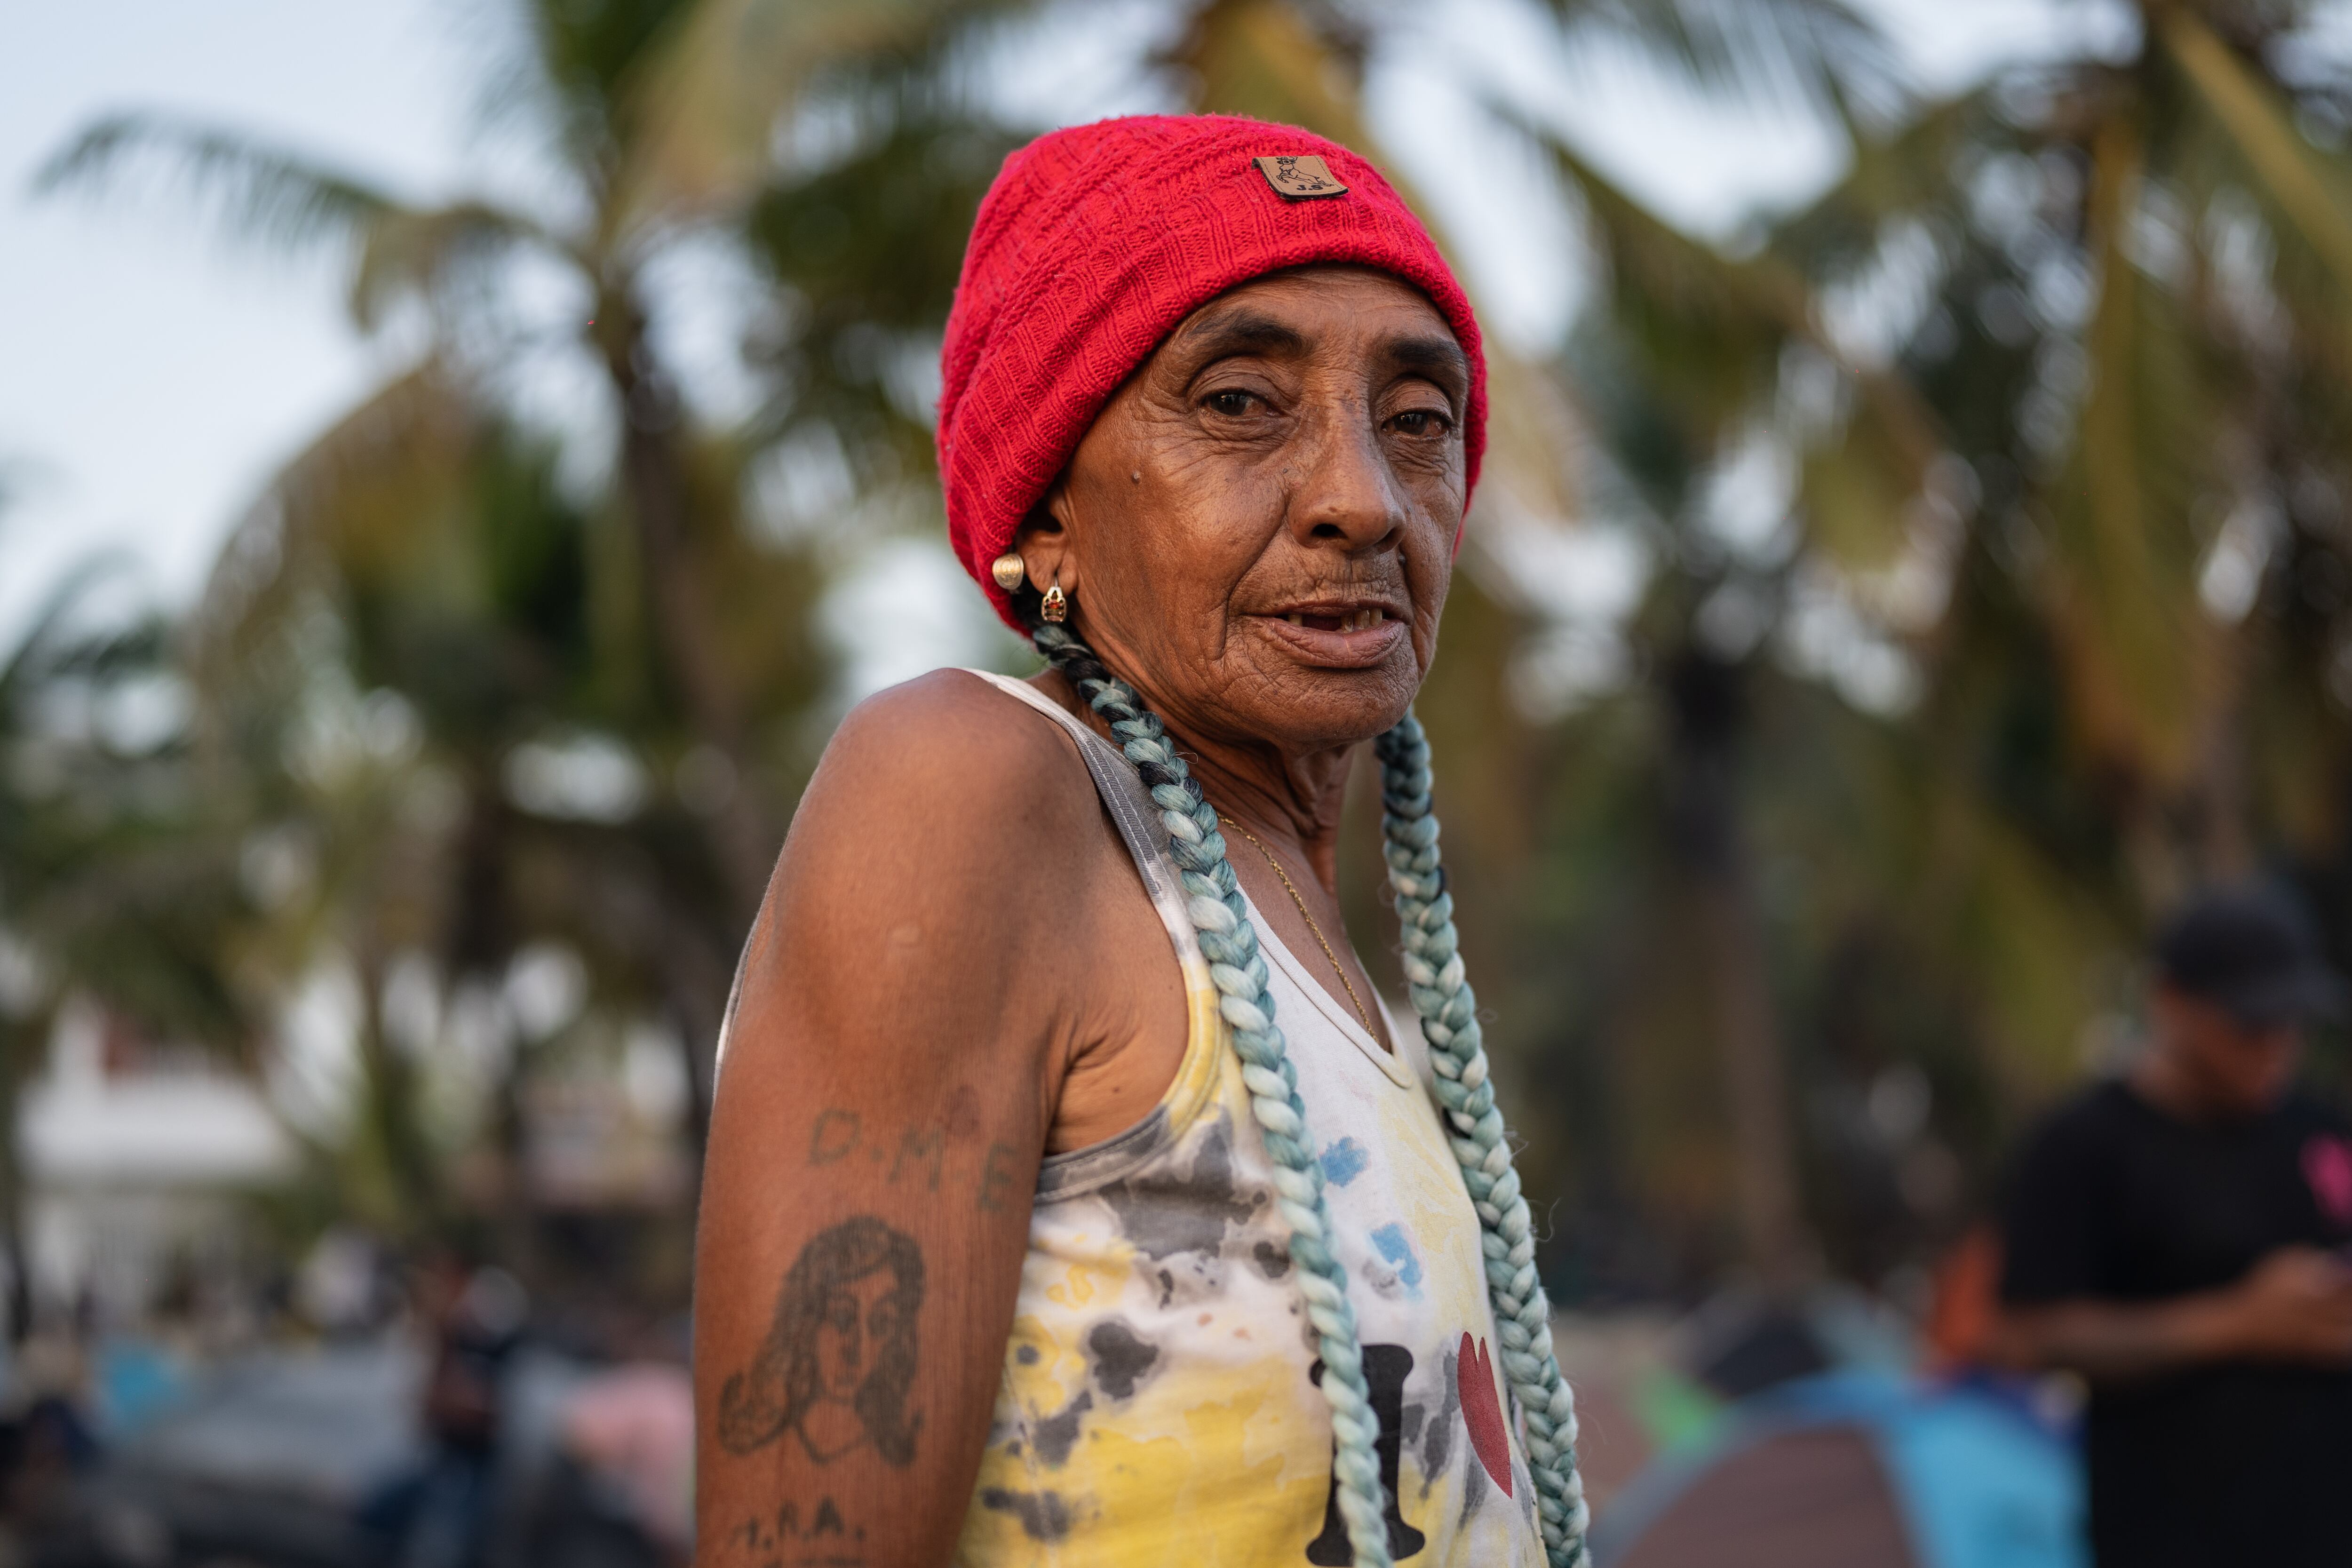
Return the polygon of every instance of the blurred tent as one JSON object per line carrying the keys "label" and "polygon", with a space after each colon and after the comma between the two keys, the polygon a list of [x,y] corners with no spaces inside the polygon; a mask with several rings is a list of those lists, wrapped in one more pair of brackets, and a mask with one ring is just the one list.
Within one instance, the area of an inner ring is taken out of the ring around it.
{"label": "blurred tent", "polygon": [[1595,1527],[1594,1555],[1602,1568],[2085,1568],[2080,1472],[2069,1447],[2010,1405],[1963,1387],[1920,1387],[1883,1373],[1845,1371],[1784,1384],[1741,1405],[1701,1452],[1664,1462],[1617,1496]]}

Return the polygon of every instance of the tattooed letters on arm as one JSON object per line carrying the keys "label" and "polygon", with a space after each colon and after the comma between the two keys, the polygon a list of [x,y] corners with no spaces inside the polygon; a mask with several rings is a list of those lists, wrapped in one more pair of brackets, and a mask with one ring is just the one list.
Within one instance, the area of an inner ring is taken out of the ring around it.
{"label": "tattooed letters on arm", "polygon": [[922,1415],[905,1409],[918,1364],[917,1322],[925,1290],[923,1253],[913,1238],[871,1215],[858,1215],[822,1231],[804,1247],[786,1274],[768,1334],[748,1366],[730,1376],[722,1388],[718,1423],[719,1441],[732,1453],[748,1456],[790,1432],[819,1466],[868,1446],[894,1468],[911,1465]]}
{"label": "tattooed letters on arm", "polygon": [[866,1568],[864,1528],[847,1526],[833,1498],[822,1497],[812,1510],[788,1499],[772,1510],[743,1521],[729,1536],[730,1544],[740,1547],[758,1568]]}
{"label": "tattooed letters on arm", "polygon": [[[877,1181],[896,1188],[903,1180],[937,1194],[953,1146],[960,1181],[969,1168],[970,1127],[958,1122],[969,1110],[951,1110],[944,1126],[909,1129],[894,1139],[887,1132],[871,1130],[860,1111],[839,1108],[820,1110],[811,1127],[806,1164],[814,1169],[847,1161],[861,1163]],[[1017,1186],[1015,1149],[1009,1143],[991,1141],[981,1156],[976,1173],[976,1209],[985,1213],[1003,1212],[1011,1206]]]}

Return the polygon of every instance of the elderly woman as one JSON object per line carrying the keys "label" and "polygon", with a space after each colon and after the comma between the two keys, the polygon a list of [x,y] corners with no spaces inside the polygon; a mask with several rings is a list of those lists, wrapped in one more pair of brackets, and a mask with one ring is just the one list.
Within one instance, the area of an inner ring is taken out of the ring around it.
{"label": "elderly woman", "polygon": [[[1484,366],[1470,306],[1425,232],[1370,165],[1294,128],[1202,116],[1119,120],[1047,136],[1010,159],[979,212],[946,342],[939,447],[953,542],[1002,615],[1032,634],[1049,668],[1025,682],[949,670],[881,694],[849,716],[808,788],[747,952],[726,1037],[701,1209],[697,1292],[698,1557],[710,1564],[1576,1564],[1584,1553],[1571,1415],[1439,868],[1426,746],[1408,710],[1429,666],[1484,433]],[[1416,1023],[1390,1018],[1341,927],[1334,858],[1346,777],[1368,741],[1381,763],[1387,847]]]}

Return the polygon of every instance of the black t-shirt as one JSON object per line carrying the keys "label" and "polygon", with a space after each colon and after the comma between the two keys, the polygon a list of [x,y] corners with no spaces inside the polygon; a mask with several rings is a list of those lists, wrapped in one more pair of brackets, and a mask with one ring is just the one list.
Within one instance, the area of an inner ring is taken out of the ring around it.
{"label": "black t-shirt", "polygon": [[[2019,1306],[2084,1299],[2148,1303],[2234,1283],[2268,1252],[2289,1244],[2341,1247],[2352,1231],[2352,1130],[2336,1112],[2298,1093],[2261,1119],[2226,1126],[2191,1126],[2158,1110],[2122,1082],[2105,1082],[2060,1108],[2026,1144],[2006,1200],[2002,1300]],[[2094,1386],[2085,1422],[2092,1533],[2101,1568],[2246,1563],[2278,1568],[2352,1566],[2352,1374],[2294,1366],[2218,1363],[2138,1382]]]}

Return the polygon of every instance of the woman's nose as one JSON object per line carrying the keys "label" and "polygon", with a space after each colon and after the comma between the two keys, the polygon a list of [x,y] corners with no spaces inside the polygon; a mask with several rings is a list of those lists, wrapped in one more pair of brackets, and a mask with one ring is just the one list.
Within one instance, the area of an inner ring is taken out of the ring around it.
{"label": "woman's nose", "polygon": [[1406,519],[1403,493],[1380,445],[1367,410],[1359,405],[1328,407],[1307,424],[1289,501],[1293,526],[1304,539],[1334,541],[1351,552],[1377,545],[1402,528]]}

